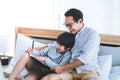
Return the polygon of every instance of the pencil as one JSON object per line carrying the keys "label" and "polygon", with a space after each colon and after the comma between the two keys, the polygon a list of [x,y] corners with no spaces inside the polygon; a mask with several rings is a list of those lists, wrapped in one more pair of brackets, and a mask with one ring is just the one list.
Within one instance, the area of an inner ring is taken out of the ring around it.
{"label": "pencil", "polygon": [[32,46],[32,51],[34,47],[34,41],[33,39]]}

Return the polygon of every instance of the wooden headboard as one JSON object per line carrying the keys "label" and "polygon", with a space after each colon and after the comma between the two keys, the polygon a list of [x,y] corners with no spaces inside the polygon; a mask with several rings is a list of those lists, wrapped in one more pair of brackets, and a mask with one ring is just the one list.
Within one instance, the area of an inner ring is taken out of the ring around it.
{"label": "wooden headboard", "polygon": [[[15,30],[16,34],[15,34],[17,38],[17,33],[19,33],[23,34],[27,36],[38,37],[47,38],[56,39],[58,35],[64,32],[63,30],[59,30],[45,29],[32,28],[20,27],[16,27],[16,32]],[[116,45],[120,46],[120,35],[116,35],[104,34],[100,34],[101,42],[101,44],[105,45],[103,44],[108,45]]]}

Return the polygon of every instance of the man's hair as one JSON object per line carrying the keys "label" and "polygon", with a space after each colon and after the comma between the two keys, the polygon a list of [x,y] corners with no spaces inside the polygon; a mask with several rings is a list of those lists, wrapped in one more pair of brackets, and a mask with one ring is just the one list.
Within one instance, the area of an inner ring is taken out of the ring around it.
{"label": "man's hair", "polygon": [[70,49],[74,46],[75,40],[75,35],[68,32],[65,32],[61,34],[57,37],[57,43],[61,44],[61,45],[65,46],[65,49],[70,48]]}
{"label": "man's hair", "polygon": [[67,16],[65,17],[72,16],[74,21],[77,22],[78,22],[79,19],[82,19],[83,22],[83,14],[80,10],[73,8],[70,9],[63,15]]}

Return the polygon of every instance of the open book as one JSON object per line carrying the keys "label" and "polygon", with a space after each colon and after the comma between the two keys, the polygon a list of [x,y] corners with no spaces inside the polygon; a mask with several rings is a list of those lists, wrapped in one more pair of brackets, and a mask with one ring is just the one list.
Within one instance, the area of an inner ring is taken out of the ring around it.
{"label": "open book", "polygon": [[[32,59],[32,60],[36,61],[37,64],[41,65],[41,67],[44,67],[49,69],[51,68],[47,66],[38,60],[34,58],[35,56],[31,53],[29,53],[29,54]],[[32,42],[32,49],[34,49],[34,39]]]}
{"label": "open book", "polygon": [[[34,57],[36,56],[31,53],[29,53],[33,63],[35,63],[33,64],[39,67],[40,68],[36,68],[40,71],[40,69],[43,76],[44,74],[44,76],[51,73],[56,73],[50,69],[51,68],[41,62]],[[34,40],[32,43],[32,49],[34,49]]]}

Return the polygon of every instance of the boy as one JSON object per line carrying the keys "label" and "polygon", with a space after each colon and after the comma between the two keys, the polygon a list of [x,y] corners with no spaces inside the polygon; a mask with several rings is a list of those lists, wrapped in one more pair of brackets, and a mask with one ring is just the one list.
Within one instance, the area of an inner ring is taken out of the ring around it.
{"label": "boy", "polygon": [[[25,67],[27,68],[25,69],[27,69],[29,73],[24,79],[25,80],[39,80],[44,76],[47,74],[52,73],[56,73],[50,69],[52,68],[59,65],[64,65],[68,63],[69,63],[69,61],[71,57],[71,53],[70,49],[73,47],[75,40],[75,35],[72,34],[67,32],[65,32],[61,34],[57,37],[57,41],[55,43],[48,45],[48,47],[42,50],[38,51],[31,50],[27,51],[29,52],[29,54],[28,53],[25,53],[16,64],[9,78],[9,80],[14,80]],[[49,67],[44,68],[46,67],[42,67],[42,63],[47,66]],[[29,55],[30,54],[31,54],[32,53],[34,57],[30,57]]]}

